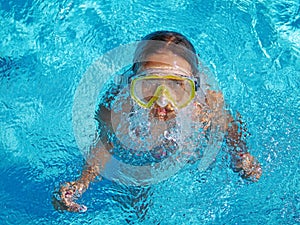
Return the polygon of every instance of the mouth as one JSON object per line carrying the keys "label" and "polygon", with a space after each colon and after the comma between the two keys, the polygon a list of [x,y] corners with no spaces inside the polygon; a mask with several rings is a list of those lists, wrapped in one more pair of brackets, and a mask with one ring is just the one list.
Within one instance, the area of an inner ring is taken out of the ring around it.
{"label": "mouth", "polygon": [[150,113],[151,116],[161,121],[166,121],[172,119],[176,117],[176,114],[174,108],[169,103],[167,106],[163,107],[161,107],[156,104],[155,104],[151,110]]}

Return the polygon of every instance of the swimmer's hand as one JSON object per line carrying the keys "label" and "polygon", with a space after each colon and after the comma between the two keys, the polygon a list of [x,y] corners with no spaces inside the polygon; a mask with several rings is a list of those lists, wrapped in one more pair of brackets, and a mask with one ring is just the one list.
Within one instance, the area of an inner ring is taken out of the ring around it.
{"label": "swimmer's hand", "polygon": [[244,178],[250,180],[254,182],[258,181],[260,178],[262,174],[262,169],[260,163],[249,153],[237,153],[239,154],[233,156],[232,160],[233,166],[235,171],[240,173],[243,179]]}
{"label": "swimmer's hand", "polygon": [[64,184],[60,187],[59,191],[54,193],[53,200],[53,205],[55,209],[61,211],[78,212],[82,213],[86,211],[87,207],[83,205],[78,204],[74,201],[76,200],[80,197],[87,188],[86,187],[82,182],[74,181],[76,182],[68,182]]}

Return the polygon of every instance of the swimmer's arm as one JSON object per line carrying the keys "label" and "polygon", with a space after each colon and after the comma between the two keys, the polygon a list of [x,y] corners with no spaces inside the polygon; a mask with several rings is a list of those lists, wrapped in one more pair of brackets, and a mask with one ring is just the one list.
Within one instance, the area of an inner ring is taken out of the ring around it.
{"label": "swimmer's arm", "polygon": [[231,147],[234,154],[241,153],[246,153],[248,152],[248,148],[245,141],[242,139],[242,135],[247,132],[246,131],[246,130],[243,126],[243,125],[240,114],[238,112],[237,115],[237,119],[235,120],[229,112],[226,112],[227,122],[227,128],[226,141],[227,145]]}
{"label": "swimmer's arm", "polygon": [[96,177],[98,177],[101,171],[105,166],[107,162],[110,158],[110,155],[107,150],[101,147],[96,145],[91,151],[91,153],[87,161],[84,169],[79,179],[75,181],[71,182],[67,182],[60,187],[60,189],[54,197],[53,202],[54,207],[58,210],[64,210],[72,212],[84,212],[88,209],[86,206],[76,203],[76,201],[88,188],[91,182],[95,180]]}
{"label": "swimmer's arm", "polygon": [[[107,136],[103,135],[103,139],[99,138],[95,145],[92,146],[88,159],[79,179],[73,182],[68,182],[61,186],[60,189],[54,197],[53,202],[54,207],[59,210],[66,210],[72,212],[85,212],[88,208],[75,202],[77,198],[81,196],[88,188],[91,182],[95,180],[99,176],[101,172],[105,167],[106,163],[109,161],[111,156],[108,151],[113,147],[109,144],[104,145],[103,143],[107,143],[105,140]],[[105,134],[105,132],[102,133]]]}
{"label": "swimmer's arm", "polygon": [[97,143],[97,145],[91,149],[91,151],[90,156],[89,156],[85,166],[80,177],[77,182],[84,184],[84,188],[86,189],[90,186],[88,185],[95,180],[105,168],[105,166],[110,159],[111,159],[111,155],[108,151],[113,147],[109,146],[105,146],[99,141],[101,143]]}
{"label": "swimmer's arm", "polygon": [[248,148],[246,143],[243,139],[243,135],[246,131],[242,124],[240,115],[238,115],[238,119],[234,120],[231,115],[227,115],[229,119],[226,142],[228,146],[232,148],[231,155],[231,164],[234,170],[235,171],[240,173],[243,178],[249,179],[253,181],[258,181],[262,174],[262,169],[260,163],[248,152]]}
{"label": "swimmer's arm", "polygon": [[[84,184],[86,190],[88,188],[90,183],[95,180],[95,178],[99,176],[101,171],[103,171],[107,162],[111,159],[111,155],[108,151],[112,149],[113,148],[112,144],[108,142],[107,136],[105,130],[101,130],[98,132],[100,132],[99,136],[95,142],[96,144],[92,146],[85,166],[80,178],[79,178],[78,182]],[[96,115],[96,119],[97,119],[99,123],[103,124],[103,127],[109,127],[111,126],[110,117],[110,112],[106,107],[102,106],[100,106],[100,108]]]}
{"label": "swimmer's arm", "polygon": [[[91,148],[90,153],[83,171],[82,172],[81,176],[78,182],[83,183],[86,189],[89,187],[90,182],[94,181],[96,177],[100,175],[100,172],[104,170],[105,166],[110,159],[111,155],[108,151],[112,149],[114,147],[108,141],[107,136],[105,131],[101,130],[100,133],[100,137],[98,137],[95,145]],[[103,128],[104,127],[110,127],[111,122],[110,119],[110,110],[103,106],[100,106],[100,108],[96,115],[96,120],[97,118],[98,122],[104,124]]]}
{"label": "swimmer's arm", "polygon": [[233,149],[233,152],[242,152],[247,153],[247,146],[244,140],[242,140],[242,136],[244,131],[246,131],[242,129],[242,123],[240,115],[238,113],[238,119],[234,120],[233,116],[228,111],[224,109],[224,98],[222,93],[210,90],[207,90],[206,101],[210,109],[211,113],[210,118],[215,126],[218,126],[221,131],[226,133],[226,141],[227,145]]}
{"label": "swimmer's arm", "polygon": [[258,161],[248,152],[248,148],[246,143],[243,139],[243,134],[245,134],[245,130],[242,125],[241,117],[238,115],[236,121],[228,111],[224,110],[224,99],[222,93],[213,91],[208,91],[206,99],[207,103],[210,107],[213,114],[212,119],[217,121],[220,129],[226,133],[226,142],[228,146],[232,148],[232,151],[230,152],[232,160],[232,166],[235,171],[241,173],[243,178],[248,178],[256,182],[260,177],[262,173],[261,167]]}

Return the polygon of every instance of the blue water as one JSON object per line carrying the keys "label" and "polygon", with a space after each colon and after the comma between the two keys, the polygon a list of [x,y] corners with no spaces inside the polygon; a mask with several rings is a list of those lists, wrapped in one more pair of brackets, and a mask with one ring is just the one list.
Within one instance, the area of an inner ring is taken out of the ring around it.
{"label": "blue water", "polygon": [[[51,203],[52,192],[63,182],[77,179],[84,163],[84,156],[77,146],[72,127],[72,109],[75,92],[82,76],[92,63],[108,51],[125,44],[138,40],[145,35],[155,30],[174,30],[185,34],[193,43],[203,62],[213,73],[230,109],[241,113],[250,134],[247,140],[251,152],[262,163],[263,175],[259,182],[253,184],[243,180],[229,168],[226,153],[220,152],[214,165],[209,169],[201,173],[191,165],[167,180],[153,186],[149,195],[151,199],[149,209],[144,220],[138,224],[300,224],[300,153],[300,4],[298,0],[259,0],[255,1],[241,0],[224,1],[220,0],[205,0],[137,1],[133,0],[113,1],[24,1],[9,1],[1,0],[0,5],[0,172],[0,224],[125,224],[129,214],[114,197],[123,192],[109,181],[95,182],[80,200],[89,207],[85,214],[60,213],[54,210]],[[135,222],[134,216],[130,221]]]}

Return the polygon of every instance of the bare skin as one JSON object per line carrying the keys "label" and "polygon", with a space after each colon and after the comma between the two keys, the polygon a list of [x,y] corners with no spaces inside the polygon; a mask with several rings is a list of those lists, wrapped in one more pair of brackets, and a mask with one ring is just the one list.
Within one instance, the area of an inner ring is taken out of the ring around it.
{"label": "bare skin", "polygon": [[[223,132],[227,134],[226,140],[228,145],[233,149],[230,153],[232,157],[232,166],[235,171],[240,173],[242,177],[253,181],[257,181],[261,177],[262,171],[260,164],[247,150],[246,144],[242,139],[242,132],[240,129],[240,121],[235,121],[231,115],[228,112],[224,111],[224,99],[222,93],[210,90],[206,92],[205,105],[195,102],[194,103],[195,108],[194,113],[199,122],[207,124],[207,128],[213,124],[216,126],[221,127]],[[68,182],[62,185],[58,193],[60,199],[54,199],[53,203],[56,209],[65,210],[72,212],[83,212],[87,209],[85,206],[77,204],[75,200],[82,195],[82,193],[88,189],[90,182],[94,181],[95,179],[105,167],[106,163],[110,160],[111,156],[108,150],[114,148],[110,143],[105,146],[97,144],[92,149],[81,176],[77,181],[72,182]],[[191,67],[187,61],[171,52],[165,52],[151,55],[148,59],[149,63],[147,63],[140,69],[143,70],[157,68],[169,69],[173,70],[180,69],[185,71],[186,76],[192,76]],[[176,116],[174,108],[171,104],[169,104],[163,108],[156,103],[154,103],[150,111],[150,117],[155,118],[162,121],[166,121]],[[105,122],[109,126],[111,126],[111,112],[103,106],[100,110],[100,120]],[[107,132],[103,132],[101,144],[106,139],[105,134]]]}

